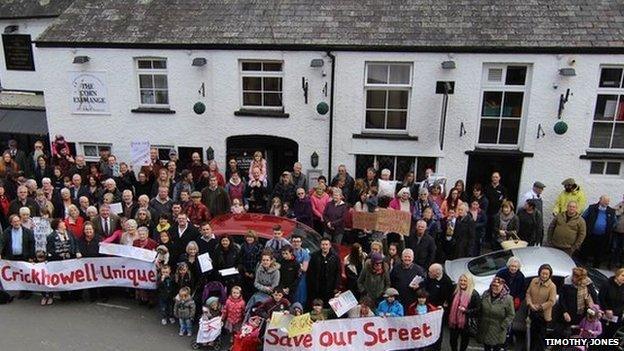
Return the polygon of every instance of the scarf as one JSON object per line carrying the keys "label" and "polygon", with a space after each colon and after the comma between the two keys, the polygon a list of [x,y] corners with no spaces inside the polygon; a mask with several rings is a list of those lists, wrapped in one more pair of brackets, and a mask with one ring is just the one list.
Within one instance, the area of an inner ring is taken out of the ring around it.
{"label": "scarf", "polygon": [[499,216],[500,220],[500,230],[507,230],[507,228],[514,215],[514,214],[515,213],[511,212],[507,215],[506,215],[501,211]]}
{"label": "scarf", "polygon": [[576,285],[577,291],[577,315],[584,315],[586,308],[593,304],[593,300],[590,294],[589,294],[587,286],[592,283],[589,278],[585,278]]}
{"label": "scarf", "polygon": [[456,329],[463,329],[466,325],[466,314],[461,312],[459,309],[460,306],[466,308],[467,308],[470,301],[470,296],[468,296],[467,292],[460,290],[453,299],[450,311],[449,318],[449,327]]}
{"label": "scarf", "polygon": [[383,270],[384,265],[383,263],[379,266],[381,267],[376,268],[374,264],[373,265],[371,261],[372,274],[373,273],[375,275],[379,275],[383,274],[384,268]]}
{"label": "scarf", "polygon": [[501,291],[499,294],[495,295],[494,294],[491,290],[488,290],[489,294],[490,297],[493,302],[503,300],[508,294],[509,296],[509,289],[506,284],[503,284]]}

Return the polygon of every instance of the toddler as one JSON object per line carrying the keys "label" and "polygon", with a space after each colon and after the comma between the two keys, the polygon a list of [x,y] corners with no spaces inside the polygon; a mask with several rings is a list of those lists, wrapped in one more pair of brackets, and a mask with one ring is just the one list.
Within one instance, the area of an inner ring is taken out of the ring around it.
{"label": "toddler", "polygon": [[226,301],[222,314],[222,318],[225,323],[225,329],[232,334],[240,330],[243,320],[245,312],[245,302],[241,294],[242,289],[238,286],[232,287],[230,295]]}
{"label": "toddler", "polygon": [[175,317],[179,319],[180,328],[179,332],[179,336],[184,336],[185,334],[192,337],[192,322],[196,307],[194,301],[191,296],[189,287],[182,287],[176,297],[173,312]]}
{"label": "toddler", "polygon": [[240,214],[245,212],[245,208],[242,205],[240,199],[236,198],[235,197],[232,201],[231,212],[234,214]]}

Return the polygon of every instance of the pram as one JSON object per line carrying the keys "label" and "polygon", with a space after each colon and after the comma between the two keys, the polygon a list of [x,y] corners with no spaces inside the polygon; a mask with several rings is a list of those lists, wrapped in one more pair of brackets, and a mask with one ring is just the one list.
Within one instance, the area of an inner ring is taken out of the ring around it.
{"label": "pram", "polygon": [[240,331],[234,334],[233,344],[231,350],[234,351],[254,351],[259,350],[262,344],[260,337],[260,334],[264,323],[264,319],[258,316],[252,316],[248,322],[244,324]]}
{"label": "pram", "polygon": [[209,281],[204,287],[202,294],[202,305],[209,297],[214,296],[218,297],[221,304],[225,303],[227,299],[227,292],[225,286],[221,283],[217,281]]}
{"label": "pram", "polygon": [[222,345],[221,338],[220,338],[223,325],[222,320],[220,316],[215,317],[209,320],[202,315],[199,322],[199,328],[197,334],[196,341],[191,344],[192,348],[196,350],[202,348],[213,350],[220,350]]}

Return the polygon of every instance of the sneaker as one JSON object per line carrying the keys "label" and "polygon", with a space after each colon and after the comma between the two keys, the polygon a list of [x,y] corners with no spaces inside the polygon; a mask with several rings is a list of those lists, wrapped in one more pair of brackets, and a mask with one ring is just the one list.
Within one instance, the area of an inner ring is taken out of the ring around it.
{"label": "sneaker", "polygon": [[176,323],[176,319],[174,318],[169,318],[169,322],[170,324],[174,324]]}
{"label": "sneaker", "polygon": [[47,301],[48,299],[44,297],[41,299],[41,306],[43,306],[47,304]]}
{"label": "sneaker", "polygon": [[167,323],[167,319],[163,318],[162,320],[161,318],[161,323],[162,325],[166,325]]}
{"label": "sneaker", "polygon": [[184,331],[180,331],[178,335],[180,336],[184,336],[185,332],[184,334]]}
{"label": "sneaker", "polygon": [[193,336],[193,334],[190,330],[189,332],[188,330],[187,335],[189,337]]}
{"label": "sneaker", "polygon": [[50,297],[49,299],[48,297],[46,304],[48,305],[52,305],[54,301],[54,298]]}

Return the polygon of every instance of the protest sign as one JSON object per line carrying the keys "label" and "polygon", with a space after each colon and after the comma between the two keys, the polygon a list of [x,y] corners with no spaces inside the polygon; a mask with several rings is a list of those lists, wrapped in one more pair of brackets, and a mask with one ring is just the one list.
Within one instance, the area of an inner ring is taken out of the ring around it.
{"label": "protest sign", "polygon": [[47,236],[52,233],[50,222],[48,219],[40,217],[33,217],[33,230],[35,242],[35,251],[47,251]]}
{"label": "protest sign", "polygon": [[306,313],[299,316],[293,317],[289,324],[287,329],[288,331],[288,337],[291,338],[301,335],[310,334],[312,331],[313,321],[311,320],[310,313]]}
{"label": "protest sign", "polygon": [[148,166],[151,164],[150,151],[150,145],[149,141],[131,141],[131,158],[133,166]]}
{"label": "protest sign", "polygon": [[352,227],[356,229],[374,230],[382,232],[392,232],[407,236],[410,232],[411,216],[409,212],[400,211],[391,209],[380,209],[376,212],[371,213],[365,212],[353,212],[353,223]]}
{"label": "protest sign", "polygon": [[111,286],[144,289],[155,289],[157,277],[155,264],[132,259],[117,257],[99,257],[97,258],[86,258],[40,263],[32,263],[17,261],[0,260],[0,282],[5,290],[57,291],[64,291]]}
{"label": "protest sign", "polygon": [[282,329],[286,330],[288,327],[290,323],[293,318],[293,316],[287,313],[281,312],[273,312],[268,327],[274,329]]}
{"label": "protest sign", "polygon": [[376,226],[377,218],[377,214],[369,212],[362,212],[354,211],[352,218],[352,228],[356,229],[367,230],[374,230]]}
{"label": "protest sign", "polygon": [[99,243],[99,252],[100,254],[116,256],[131,258],[147,262],[154,262],[156,257],[157,253],[156,251],[149,250],[131,246],[118,244],[108,243]]}
{"label": "protest sign", "polygon": [[221,276],[225,276],[234,275],[238,274],[240,272],[234,267],[230,267],[232,268],[223,269],[218,271],[221,275]]}
{"label": "protest sign", "polygon": [[330,299],[328,303],[335,313],[337,317],[340,317],[354,307],[356,307],[358,304],[357,300],[352,292],[349,289],[348,291],[341,293],[338,297]]}
{"label": "protest sign", "polygon": [[431,345],[439,339],[442,325],[443,309],[422,315],[403,317],[391,317],[387,318],[377,317],[332,320],[313,323],[311,334],[302,334],[291,338],[283,330],[267,328],[264,340],[264,351],[284,351],[307,350],[317,351],[326,350],[363,350],[380,351],[421,348]]}
{"label": "protest sign", "polygon": [[118,203],[112,203],[109,205],[110,211],[111,212],[116,214],[120,214],[123,213],[122,203],[120,202],[116,202]]}
{"label": "protest sign", "polygon": [[200,265],[201,272],[204,273],[209,271],[213,269],[212,261],[210,257],[209,253],[205,253],[198,256],[197,257],[198,260]]}

